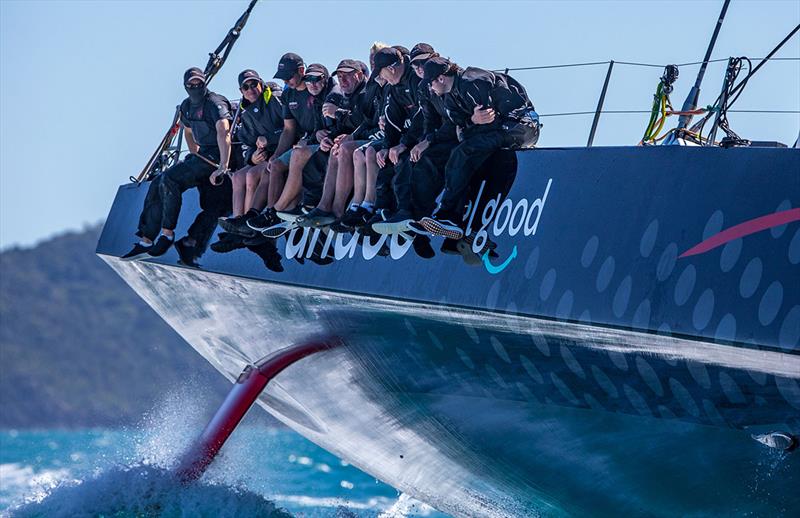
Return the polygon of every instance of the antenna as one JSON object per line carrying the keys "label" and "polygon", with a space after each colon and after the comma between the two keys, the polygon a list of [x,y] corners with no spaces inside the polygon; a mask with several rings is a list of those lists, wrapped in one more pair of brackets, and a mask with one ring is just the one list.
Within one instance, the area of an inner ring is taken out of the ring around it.
{"label": "antenna", "polygon": [[[724,0],[724,3],[704,58],[700,68],[694,85],[691,89],[681,109],[682,112],[690,112],[696,109],[699,98],[701,84],[721,27],[729,5],[730,0]],[[691,121],[693,114],[680,115],[677,130],[685,129]]]}

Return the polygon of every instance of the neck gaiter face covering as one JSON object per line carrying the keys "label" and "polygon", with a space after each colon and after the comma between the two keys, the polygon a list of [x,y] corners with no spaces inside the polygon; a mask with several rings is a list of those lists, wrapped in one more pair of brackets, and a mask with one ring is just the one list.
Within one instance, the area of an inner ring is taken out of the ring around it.
{"label": "neck gaiter face covering", "polygon": [[190,100],[191,105],[197,105],[201,104],[206,95],[208,91],[207,87],[205,85],[199,88],[185,88]]}

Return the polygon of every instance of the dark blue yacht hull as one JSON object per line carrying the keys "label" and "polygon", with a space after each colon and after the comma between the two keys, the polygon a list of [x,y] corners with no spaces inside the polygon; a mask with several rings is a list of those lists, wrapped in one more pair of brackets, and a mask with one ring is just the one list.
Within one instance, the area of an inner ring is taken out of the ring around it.
{"label": "dark blue yacht hull", "polygon": [[[284,271],[265,269],[261,257],[247,250],[203,256],[201,270],[177,266],[174,251],[158,259],[127,263],[118,259],[130,246],[147,185],[120,187],[98,246],[98,253],[189,343],[232,381],[251,362],[288,345],[322,337],[337,337],[345,346],[310,357],[284,371],[262,395],[259,404],[299,433],[393,486],[452,514],[468,516],[593,515],[796,515],[800,509],[800,454],[771,449],[753,438],[770,432],[800,433],[800,149],[638,148],[539,149],[500,157],[486,183],[476,184],[465,218],[498,245],[496,257],[439,255],[421,260],[403,237],[357,243],[350,235],[297,230],[262,253]],[[197,209],[195,193],[186,193],[179,234],[187,228]],[[503,184],[512,185],[507,197],[496,197]]]}

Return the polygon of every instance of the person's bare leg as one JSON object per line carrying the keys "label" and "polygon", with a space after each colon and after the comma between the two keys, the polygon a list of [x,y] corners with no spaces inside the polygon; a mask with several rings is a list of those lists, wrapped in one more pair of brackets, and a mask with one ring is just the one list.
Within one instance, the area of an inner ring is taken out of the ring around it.
{"label": "person's bare leg", "polygon": [[364,199],[366,201],[374,204],[377,199],[376,185],[379,168],[376,158],[376,152],[374,148],[368,147],[366,155],[366,181]]}
{"label": "person's bare leg", "polygon": [[251,203],[251,207],[259,211],[263,210],[267,205],[268,193],[269,195],[270,180],[271,176],[266,166],[260,171],[260,177],[258,185],[253,195]]}
{"label": "person's bare leg", "polygon": [[347,207],[347,203],[351,196],[353,190],[354,178],[354,152],[359,145],[351,141],[343,144],[339,149],[338,162],[338,172],[336,180],[335,196],[333,202],[332,210],[337,217],[341,217]]}
{"label": "person's bare leg", "polygon": [[[330,213],[336,189],[338,170],[338,157],[331,155],[328,161],[327,169],[324,181],[322,196],[320,201],[316,207],[322,210]],[[341,147],[339,152],[341,154]]]}
{"label": "person's bare leg", "polygon": [[353,154],[353,163],[354,167],[353,182],[353,190],[352,203],[359,204],[364,200],[366,181],[366,161],[365,152],[358,148]]}
{"label": "person's bare leg", "polygon": [[268,190],[267,207],[274,207],[283,190],[286,180],[286,173],[289,167],[281,162],[275,162],[270,170],[270,178],[268,184]]}
{"label": "person's bare leg", "polygon": [[238,217],[245,213],[245,203],[246,177],[252,167],[247,166],[233,173],[231,178],[232,186],[232,217]]}
{"label": "person's bare leg", "polygon": [[303,185],[302,181],[303,169],[311,156],[311,150],[305,147],[294,148],[291,156],[288,176],[280,196],[275,203],[274,207],[276,211],[280,211],[292,209],[295,205],[294,203],[301,191]]}
{"label": "person's bare leg", "polygon": [[[252,167],[246,172],[245,187],[246,185],[244,201],[243,211],[246,212],[253,208],[255,194],[262,179],[262,171],[264,168],[263,163]],[[269,176],[264,176],[268,181]]]}

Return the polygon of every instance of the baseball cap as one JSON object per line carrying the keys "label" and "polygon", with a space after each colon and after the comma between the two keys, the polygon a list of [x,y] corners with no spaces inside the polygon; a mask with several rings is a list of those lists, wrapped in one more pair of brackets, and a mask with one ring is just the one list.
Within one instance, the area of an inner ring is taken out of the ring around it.
{"label": "baseball cap", "polygon": [[343,59],[338,65],[336,69],[333,74],[335,75],[340,72],[346,72],[363,71],[361,64],[359,61],[351,59]]}
{"label": "baseball cap", "polygon": [[410,51],[405,47],[401,45],[395,45],[391,48],[397,49],[401,54],[405,56],[409,55],[409,53]]}
{"label": "baseball cap", "polygon": [[330,76],[328,70],[324,65],[318,63],[314,63],[305,68],[305,73],[302,78],[303,81],[309,81],[313,82],[321,80],[326,80]]}
{"label": "baseball cap", "polygon": [[263,81],[260,77],[257,72],[251,69],[247,69],[243,71],[238,75],[238,82],[240,89],[244,83],[249,80],[254,80],[263,83]]}
{"label": "baseball cap", "polygon": [[417,43],[412,49],[410,53],[410,61],[412,62],[420,60],[426,60],[432,57],[435,52],[432,46],[426,43]]}
{"label": "baseball cap", "polygon": [[300,67],[304,66],[303,60],[299,55],[290,52],[283,55],[279,61],[278,68],[274,76],[276,78],[283,80],[288,80],[297,72]]}
{"label": "baseball cap", "polygon": [[379,76],[381,70],[386,67],[401,62],[402,60],[402,56],[396,48],[392,47],[388,47],[379,50],[374,57],[374,67],[370,79],[371,80]]}
{"label": "baseball cap", "polygon": [[430,59],[425,63],[424,68],[423,80],[426,84],[430,84],[434,80],[442,74],[447,71],[450,65],[450,61],[441,57],[435,57]]}
{"label": "baseball cap", "polygon": [[184,76],[184,84],[188,84],[191,80],[198,79],[204,83],[206,82],[205,76],[202,71],[202,70],[196,67],[192,67],[185,71]]}

